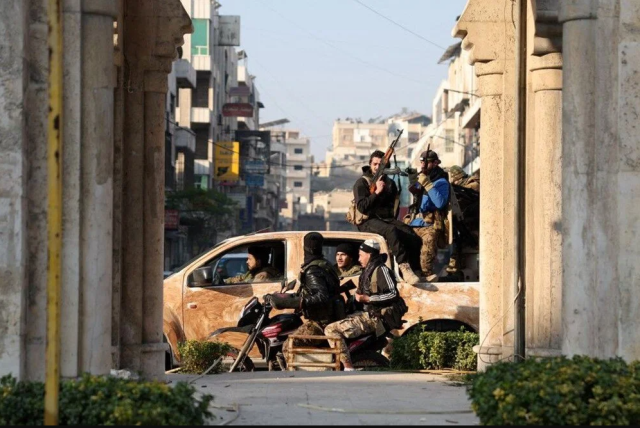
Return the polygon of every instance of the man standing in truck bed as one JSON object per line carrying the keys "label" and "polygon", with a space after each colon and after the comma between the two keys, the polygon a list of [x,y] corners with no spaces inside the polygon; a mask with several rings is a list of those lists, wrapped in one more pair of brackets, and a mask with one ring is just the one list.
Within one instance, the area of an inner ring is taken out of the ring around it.
{"label": "man standing in truck bed", "polygon": [[374,193],[370,193],[369,187],[378,169],[387,167],[381,164],[385,154],[378,150],[371,154],[368,166],[363,167],[363,176],[354,183],[353,190],[357,211],[369,217],[357,226],[359,231],[381,234],[387,242],[392,253],[396,258],[403,280],[412,285],[416,284],[420,281],[411,268],[410,257],[419,255],[421,244],[421,240],[410,227],[396,219],[395,205],[398,194],[398,189],[394,181],[384,175],[376,184],[376,189]]}

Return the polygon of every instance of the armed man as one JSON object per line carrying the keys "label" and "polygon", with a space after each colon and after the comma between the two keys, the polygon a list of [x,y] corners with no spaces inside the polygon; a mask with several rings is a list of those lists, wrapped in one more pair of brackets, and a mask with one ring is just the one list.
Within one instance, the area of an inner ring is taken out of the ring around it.
{"label": "armed man", "polygon": [[[374,182],[374,176],[378,173],[379,169],[389,167],[381,164],[386,154],[380,150],[376,150],[371,154],[368,165],[362,168],[363,176],[356,181],[353,188],[355,203],[358,212],[364,216],[362,222],[356,224],[359,231],[375,233],[382,235],[388,244],[391,252],[396,258],[403,280],[412,285],[417,284],[420,280],[413,271],[411,265],[417,265],[416,260],[411,260],[418,252],[421,245],[421,239],[413,232],[412,228],[396,219],[397,214],[396,209],[399,198],[399,191],[394,181],[384,175]],[[375,191],[370,192],[373,186]]]}
{"label": "armed man", "polygon": [[440,161],[436,152],[428,150],[421,154],[420,159],[421,172],[418,176],[417,182],[410,187],[410,192],[418,198],[418,212],[414,214],[408,223],[422,240],[422,247],[420,253],[420,263],[423,275],[428,282],[434,282],[438,280],[438,276],[433,270],[433,264],[439,247],[446,247],[445,232],[445,222],[450,194],[450,187],[447,174],[440,166]]}

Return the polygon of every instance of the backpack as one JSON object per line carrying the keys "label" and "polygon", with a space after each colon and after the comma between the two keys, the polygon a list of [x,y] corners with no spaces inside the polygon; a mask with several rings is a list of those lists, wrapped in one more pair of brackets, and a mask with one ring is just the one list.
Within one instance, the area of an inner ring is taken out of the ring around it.
{"label": "backpack", "polygon": [[[368,220],[369,216],[362,213],[357,209],[356,201],[354,197],[351,202],[346,214],[346,218],[347,222],[353,225],[359,225],[363,223]],[[372,181],[368,176],[362,176],[366,181],[368,186],[370,186]]]}

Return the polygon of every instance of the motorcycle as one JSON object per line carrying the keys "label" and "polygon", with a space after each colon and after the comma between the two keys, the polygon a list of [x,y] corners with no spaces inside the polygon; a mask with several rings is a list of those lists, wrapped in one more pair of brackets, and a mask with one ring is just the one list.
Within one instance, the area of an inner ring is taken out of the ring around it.
{"label": "motorcycle", "polygon": [[[249,334],[242,347],[236,355],[231,354],[230,357],[235,357],[235,361],[231,365],[229,372],[238,371],[253,371],[254,365],[248,355],[255,343],[261,355],[266,360],[269,371],[276,370],[284,370],[286,366],[285,359],[282,351],[282,347],[288,336],[303,324],[299,314],[295,313],[280,314],[270,318],[270,313],[273,308],[268,298],[262,304],[255,295],[246,304],[241,312],[237,326],[221,328],[210,334],[209,338],[213,338],[224,333],[232,332]],[[280,291],[293,289],[296,281],[292,281]]]}
{"label": "motorcycle", "polygon": [[[255,343],[261,355],[267,363],[269,371],[276,370],[286,370],[286,362],[282,349],[284,343],[303,323],[299,312],[276,315],[270,319],[269,315],[273,308],[268,298],[261,304],[257,297],[252,297],[242,309],[237,326],[221,328],[210,334],[209,338],[214,338],[224,333],[243,333],[248,335],[240,350],[229,355],[234,360],[230,367],[229,372],[240,371],[253,371],[255,365],[248,355]],[[382,335],[378,336],[374,333],[351,339],[347,339],[346,343],[350,351],[352,362],[355,368],[363,369],[373,367],[389,367],[389,360],[380,353],[388,343],[388,339],[393,337],[388,331]],[[348,299],[354,299],[348,292],[352,288],[342,287]],[[295,285],[295,280],[286,285],[286,290],[292,290]]]}

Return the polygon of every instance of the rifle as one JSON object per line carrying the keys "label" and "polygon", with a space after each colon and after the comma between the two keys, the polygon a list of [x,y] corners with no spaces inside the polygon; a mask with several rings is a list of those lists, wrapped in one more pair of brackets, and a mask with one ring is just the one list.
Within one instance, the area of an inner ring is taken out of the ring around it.
{"label": "rifle", "polygon": [[377,181],[383,176],[385,169],[389,163],[392,155],[393,155],[395,146],[396,146],[404,130],[400,129],[397,136],[392,142],[388,149],[387,149],[379,167],[376,173],[373,177],[373,179],[369,188],[371,194],[375,193]]}

